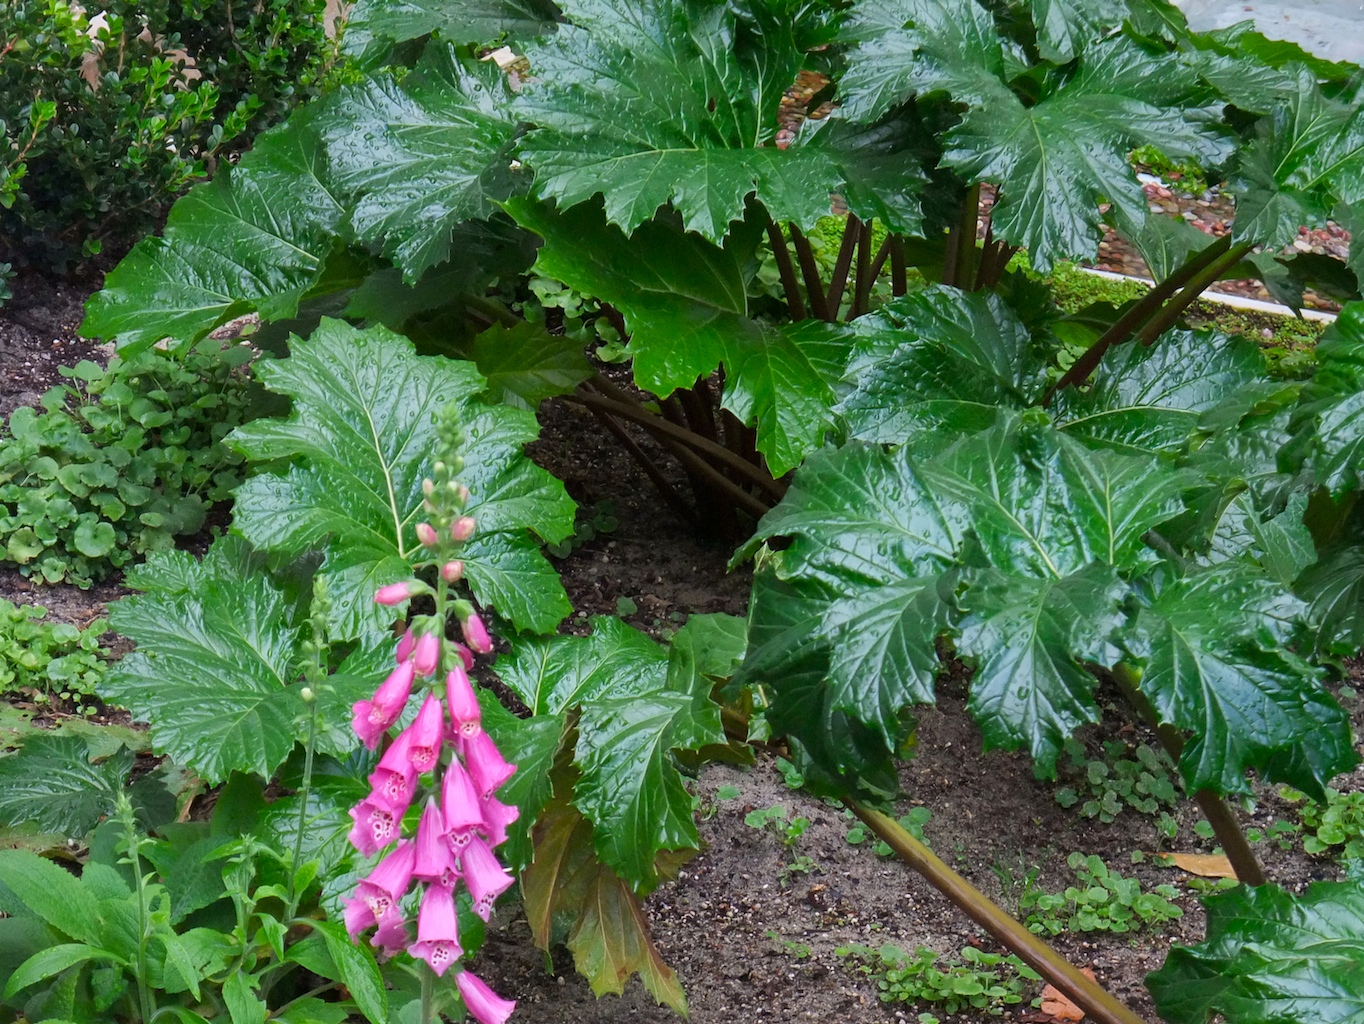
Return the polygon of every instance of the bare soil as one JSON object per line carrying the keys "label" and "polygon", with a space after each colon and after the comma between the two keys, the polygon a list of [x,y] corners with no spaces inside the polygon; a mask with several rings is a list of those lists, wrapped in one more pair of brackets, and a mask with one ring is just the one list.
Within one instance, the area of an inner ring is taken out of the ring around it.
{"label": "bare soil", "polygon": [[[954,953],[969,944],[1000,951],[931,887],[899,863],[847,840],[852,823],[843,810],[788,787],[775,765],[781,749],[761,749],[753,768],[707,765],[690,784],[699,804],[700,853],[647,900],[657,947],[683,980],[695,1024],[822,1021],[861,1024],[914,1020],[930,1007],[880,1003],[875,984],[836,951],[850,942]],[[1028,877],[1049,892],[1074,883],[1065,861],[1071,851],[1100,855],[1111,868],[1149,884],[1179,885],[1184,917],[1154,933],[1062,935],[1055,945],[1146,1018],[1155,1020],[1142,978],[1160,965],[1171,942],[1199,942],[1205,924],[1187,874],[1152,863],[1132,864],[1133,851],[1208,851],[1212,845],[1194,835],[1197,811],[1187,801],[1179,813],[1179,839],[1163,845],[1152,818],[1128,811],[1108,826],[1059,807],[1052,784],[1037,781],[1025,754],[982,751],[981,736],[964,708],[970,679],[954,669],[939,684],[939,704],[920,715],[917,756],[903,765],[900,814],[918,805],[932,813],[923,831],[940,856],[1003,906],[1013,909]],[[584,632],[588,617],[634,607],[629,622],[662,637],[698,611],[745,614],[748,570],[727,571],[731,544],[700,537],[658,501],[647,478],[583,409],[552,401],[542,410],[543,435],[531,455],[563,479],[582,507],[612,506],[619,524],[557,562],[577,612],[564,628]],[[676,1020],[633,979],[622,996],[595,998],[561,947],[548,958],[533,947],[523,915],[512,906],[500,913],[475,968],[520,1005],[513,1019],[521,1024],[640,1024]],[[75,285],[26,277],[16,282],[16,300],[0,311],[0,411],[33,401],[58,378],[56,368],[99,353],[75,335],[82,300],[95,281]],[[12,571],[0,569],[0,597],[46,605],[54,619],[85,623],[123,592],[116,578],[89,590],[34,586]],[[1271,878],[1296,888],[1315,878],[1340,876],[1333,863],[1261,845]],[[807,831],[787,847],[773,830],[746,825],[747,812],[776,805],[811,821]],[[1244,821],[1261,826],[1296,815],[1274,792],[1263,791]],[[1153,743],[1138,729],[1112,727],[1084,737],[1093,752],[1104,739]],[[1024,1003],[999,1019],[1047,1020]],[[1364,771],[1337,781],[1341,789],[1364,789]],[[1357,733],[1364,729],[1364,699],[1351,704]],[[936,1015],[949,1022],[997,1019],[980,1015]],[[666,457],[641,433],[638,443],[662,462]],[[1356,665],[1351,674],[1360,689],[1364,672]]]}

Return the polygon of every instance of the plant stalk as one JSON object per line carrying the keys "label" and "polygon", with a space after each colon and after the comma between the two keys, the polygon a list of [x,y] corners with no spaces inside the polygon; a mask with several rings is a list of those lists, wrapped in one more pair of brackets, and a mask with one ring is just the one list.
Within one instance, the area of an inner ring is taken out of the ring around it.
{"label": "plant stalk", "polygon": [[1226,271],[1242,259],[1253,247],[1253,243],[1241,243],[1230,248],[1193,277],[1180,293],[1176,296],[1136,334],[1136,339],[1148,347],[1166,330],[1170,328],[1187,307],[1193,302]]}
{"label": "plant stalk", "polygon": [[907,273],[904,240],[902,236],[896,235],[891,238],[890,256],[892,283],[892,296],[897,297],[904,296],[907,292]]}
{"label": "plant stalk", "polygon": [[970,918],[1046,979],[1098,1024],[1145,1024],[1140,1017],[1080,971],[954,871],[889,816],[845,799],[847,806],[903,860],[926,879]]}
{"label": "plant stalk", "polygon": [[789,226],[792,244],[796,252],[807,293],[810,313],[816,318],[829,322],[834,320],[829,308],[828,298],[819,275],[818,265],[815,259],[813,250],[807,238],[793,221]]}
{"label": "plant stalk", "polygon": [[435,974],[431,967],[423,962],[417,965],[420,973],[420,1018],[421,1024],[434,1024],[435,1019],[434,1010],[434,988]]}
{"label": "plant stalk", "polygon": [[612,416],[600,409],[590,408],[592,415],[618,439],[644,471],[668,505],[692,526],[698,528],[701,524],[694,510],[682,497],[650,457]]}
{"label": "plant stalk", "polygon": [[857,249],[856,274],[854,297],[847,319],[851,321],[867,312],[873,278],[871,271],[872,257],[871,247],[872,241],[872,231],[870,222],[864,222],[861,226]]}
{"label": "plant stalk", "polygon": [[858,242],[861,236],[862,222],[853,213],[848,213],[839,253],[831,277],[827,299],[827,304],[830,320],[836,320]]}
{"label": "plant stalk", "polygon": [[[1239,881],[1248,885],[1258,886],[1266,883],[1268,879],[1241,827],[1224,798],[1208,788],[1193,793],[1193,798],[1211,826]],[[1170,725],[1161,723],[1151,702],[1140,689],[1137,676],[1129,666],[1120,663],[1111,670],[1113,680],[1148,726],[1154,730],[1171,759],[1177,763],[1183,751],[1184,741],[1179,731]]]}
{"label": "plant stalk", "polygon": [[747,482],[758,487],[779,501],[783,493],[782,489],[770,475],[725,447],[636,406],[600,395],[581,387],[570,399],[591,408],[599,408],[616,416],[638,423],[658,436],[680,443],[700,454],[714,459],[717,463],[734,470]]}
{"label": "plant stalk", "polygon": [[1171,296],[1230,248],[1230,235],[1220,238],[1193,256],[1166,278],[1158,283],[1111,325],[1075,362],[1048,392],[1043,401],[1044,406],[1049,405],[1055,394],[1065,387],[1082,384],[1097,367],[1103,356],[1110,347],[1125,340],[1130,333],[1149,320]]}
{"label": "plant stalk", "polygon": [[301,796],[299,813],[287,888],[288,917],[293,918],[297,912],[297,900],[296,881],[301,861],[304,834],[307,824],[307,812],[311,789],[318,719],[316,695],[309,704],[309,727],[305,750],[305,761],[301,788],[299,792]]}
{"label": "plant stalk", "polygon": [[779,224],[771,220],[767,227],[767,234],[774,256],[792,320],[799,321],[806,318],[806,307],[795,276],[795,271],[785,237]]}
{"label": "plant stalk", "polygon": [[721,493],[736,507],[744,509],[756,518],[761,518],[771,507],[749,493],[685,445],[667,436],[662,436],[659,440],[682,463],[684,468],[696,474],[711,488]]}

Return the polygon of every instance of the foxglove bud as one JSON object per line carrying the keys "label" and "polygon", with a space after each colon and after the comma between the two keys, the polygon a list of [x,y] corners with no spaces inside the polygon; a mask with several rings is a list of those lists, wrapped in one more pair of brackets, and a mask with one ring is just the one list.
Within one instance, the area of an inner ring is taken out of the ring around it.
{"label": "foxglove bud", "polygon": [[444,580],[448,583],[453,583],[457,582],[462,578],[464,569],[464,563],[460,560],[453,560],[445,563],[442,567],[441,573]]}
{"label": "foxglove bud", "polygon": [[417,639],[412,659],[412,664],[416,673],[425,676],[429,675],[434,672],[438,664],[440,649],[440,639],[435,633],[428,632],[423,634]]}
{"label": "foxglove bud", "polygon": [[421,592],[422,586],[416,581],[404,581],[380,587],[375,593],[375,602],[387,606],[395,606],[400,604]]}
{"label": "foxglove bud", "polygon": [[457,542],[467,541],[473,534],[476,528],[476,520],[466,515],[455,520],[451,527],[451,535],[453,540]]}
{"label": "foxglove bud", "polygon": [[395,655],[396,661],[400,664],[408,659],[411,655],[416,642],[416,638],[412,631],[408,629],[404,633],[397,646]]}
{"label": "foxglove bud", "polygon": [[475,652],[482,654],[490,653],[493,649],[492,643],[485,627],[480,617],[475,613],[462,620],[461,627],[467,645]]}
{"label": "foxglove bud", "polygon": [[439,544],[439,538],[434,528],[429,523],[424,522],[417,524],[415,530],[416,534],[420,542],[426,547],[433,548]]}

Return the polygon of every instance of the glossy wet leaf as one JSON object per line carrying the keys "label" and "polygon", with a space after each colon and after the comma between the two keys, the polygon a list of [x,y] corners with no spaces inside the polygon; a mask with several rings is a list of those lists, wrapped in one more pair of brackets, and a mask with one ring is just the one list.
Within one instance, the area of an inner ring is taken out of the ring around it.
{"label": "glossy wet leaf", "polygon": [[485,383],[472,364],[433,357],[417,357],[408,339],[378,327],[359,332],[340,321],[325,320],[308,340],[294,340],[290,357],[262,367],[259,375],[266,386],[293,399],[288,419],[258,420],[233,433],[231,442],[257,463],[271,463],[238,489],[234,527],[259,548],[295,555],[310,549],[326,550],[322,573],[329,581],[337,636],[353,636],[388,625],[394,614],[372,602],[376,587],[406,577],[419,546],[414,531],[422,500],[421,485],[436,447],[434,416],[450,403],[459,405],[466,466],[461,478],[472,491],[468,510],[480,527],[464,551],[465,575],[475,595],[521,628],[548,631],[570,610],[560,582],[531,533],[555,543],[572,532],[573,507],[560,482],[528,461],[520,448],[539,433],[532,415],[522,410],[485,405],[477,398]]}
{"label": "glossy wet leaf", "polygon": [[597,205],[588,202],[559,215],[539,203],[514,200],[506,206],[519,223],[546,239],[536,264],[537,272],[563,281],[618,308],[626,320],[636,382],[661,396],[693,384],[723,364],[726,371],[722,405],[758,431],[757,445],[776,476],[792,468],[834,428],[832,382],[842,373],[838,337],[819,323],[779,327],[750,319],[741,261],[744,257],[658,219],[639,226],[630,238],[604,220]]}
{"label": "glossy wet leaf", "polygon": [[511,654],[499,657],[495,667],[500,678],[535,715],[557,715],[585,701],[611,696],[619,692],[631,693],[659,689],[666,681],[668,652],[651,639],[615,617],[594,617],[592,634],[585,637],[525,638],[514,643]]}
{"label": "glossy wet leaf", "polygon": [[93,829],[102,818],[113,813],[118,796],[123,790],[133,766],[134,752],[123,747],[95,762],[85,740],[72,735],[31,733],[19,751],[0,759],[0,821],[12,825],[31,822],[43,829],[79,839]]}
{"label": "glossy wet leaf", "polygon": [[1309,604],[1309,614],[1319,628],[1318,649],[1342,656],[1352,656],[1364,647],[1364,548],[1357,544],[1345,543],[1323,551],[1320,560],[1305,570],[1298,580],[1294,591]]}
{"label": "glossy wet leaf", "polygon": [[1253,766],[1269,779],[1318,795],[1330,779],[1359,761],[1352,746],[1347,716],[1322,685],[1322,673],[1286,648],[1304,609],[1296,598],[1260,570],[1244,564],[1228,563],[1162,583],[1148,605],[1142,608],[1124,642],[1143,667],[1140,686],[1162,721],[1177,727],[1188,737],[1178,766],[1190,791],[1208,787],[1222,793],[1246,791],[1245,771]]}
{"label": "glossy wet leaf", "polygon": [[1237,888],[1204,899],[1208,918],[1207,941],[1192,947],[1175,946],[1160,970],[1148,977],[1148,987],[1163,1018],[1173,1024],[1203,1024],[1216,1012],[1230,1024],[1357,1024],[1364,1019],[1364,885],[1356,881],[1312,883],[1303,894],[1295,896],[1276,885]]}
{"label": "glossy wet leaf", "polygon": [[1057,395],[1056,412],[1062,430],[1088,444],[1131,453],[1176,452],[1182,448],[1202,417],[1237,389],[1263,377],[1265,365],[1256,345],[1242,338],[1232,339],[1211,331],[1177,330],[1167,331],[1150,348],[1133,342],[1109,350],[1089,390],[1065,389]]}
{"label": "glossy wet leaf", "polygon": [[493,43],[505,35],[515,40],[523,40],[553,31],[558,9],[551,0],[390,0],[358,0],[347,18],[342,39],[342,51],[363,60],[370,58],[380,59],[390,46],[435,32],[448,43]]}
{"label": "glossy wet leaf", "polygon": [[1293,241],[1300,225],[1321,226],[1339,202],[1356,203],[1364,198],[1364,109],[1326,97],[1319,88],[1315,76],[1304,67],[1295,70],[1296,92],[1287,102],[1278,104],[1257,124],[1256,137],[1243,154],[1238,172],[1229,185],[1237,195],[1237,215],[1234,230],[1238,238],[1276,247]]}
{"label": "glossy wet leaf", "polygon": [[495,324],[480,333],[474,340],[469,355],[487,381],[489,394],[506,404],[534,411],[547,398],[571,393],[577,385],[592,375],[594,371],[584,352],[582,343],[566,335],[552,336],[542,325],[523,322],[512,327]]}
{"label": "glossy wet leaf", "polygon": [[1028,416],[1004,416],[998,426],[960,443],[925,466],[926,479],[940,492],[968,508],[973,530],[991,564],[1000,569],[1040,577],[1066,577],[1094,561],[1127,570],[1153,561],[1153,553],[1145,546],[1144,533],[1182,510],[1180,495],[1190,478],[1154,457],[1091,449]]}
{"label": "glossy wet leaf", "polygon": [[292,317],[305,293],[318,281],[344,218],[344,207],[324,174],[322,150],[312,123],[312,108],[297,112],[287,123],[261,135],[236,166],[225,166],[212,182],[196,187],[173,207],[162,236],[145,238],[107,277],[104,288],[91,298],[81,330],[85,336],[116,340],[124,350],[140,351],[167,337],[184,344],[196,341],[225,321],[255,310],[267,321]]}
{"label": "glossy wet leaf", "polygon": [[1044,391],[1043,364],[1024,325],[999,297],[985,292],[968,293],[946,286],[932,286],[887,304],[843,330],[855,348],[844,380],[851,388],[835,409],[845,419],[850,436],[885,443],[901,443],[920,430],[940,430],[946,433],[974,432],[993,424],[999,405],[1025,407]]}
{"label": "glossy wet leaf", "polygon": [[349,200],[351,228],[361,241],[374,242],[401,268],[408,283],[451,256],[452,229],[461,222],[491,216],[496,204],[518,188],[510,166],[509,146],[519,126],[505,114],[507,91],[501,72],[491,63],[466,68],[449,46],[429,45],[421,63],[399,82],[387,76],[376,76],[338,92],[315,124],[326,149],[330,178]]}
{"label": "glossy wet leaf", "polygon": [[809,228],[829,211],[830,193],[839,183],[840,171],[825,151],[775,146],[778,105],[803,62],[788,18],[775,17],[761,3],[750,8],[750,18],[738,18],[731,7],[692,0],[577,0],[564,4],[570,23],[527,53],[535,76],[522,93],[516,108],[534,127],[520,144],[520,157],[534,169],[536,192],[566,208],[603,193],[607,219],[629,233],[670,202],[686,228],[718,243],[744,214],[746,198],[755,191],[773,218]]}
{"label": "glossy wet leaf", "polygon": [[1112,664],[1114,652],[1109,638],[1125,619],[1121,604],[1128,591],[1110,565],[1090,565],[1061,578],[1025,577],[990,570],[973,578],[960,600],[964,612],[959,625],[958,652],[976,667],[971,682],[969,708],[981,727],[987,747],[1027,748],[1034,759],[1035,772],[1042,777],[1053,777],[1055,762],[1067,739],[1082,725],[1099,720],[1099,709],[1092,694],[1097,681],[1083,663]]}
{"label": "glossy wet leaf", "polygon": [[1346,305],[1337,320],[1324,332],[1317,347],[1318,370],[1303,390],[1300,407],[1291,426],[1299,433],[1292,446],[1304,454],[1318,481],[1333,492],[1356,491],[1364,487],[1364,301]]}

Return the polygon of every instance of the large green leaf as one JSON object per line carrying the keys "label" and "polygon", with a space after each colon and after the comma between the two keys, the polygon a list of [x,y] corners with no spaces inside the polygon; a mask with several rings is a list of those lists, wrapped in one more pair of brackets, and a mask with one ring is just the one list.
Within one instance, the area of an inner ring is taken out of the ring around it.
{"label": "large green leaf", "polygon": [[[1118,215],[1137,225],[1146,217],[1146,201],[1126,156],[1135,145],[1153,144],[1171,155],[1208,156],[1219,149],[1198,125],[1203,115],[1182,108],[1211,99],[1192,70],[1163,54],[1151,54],[1121,35],[1087,44],[1073,74],[1039,76],[1040,96],[1019,97],[1007,84],[1028,67],[1022,48],[1000,36],[991,13],[972,0],[864,0],[849,16],[845,36],[853,45],[849,71],[841,81],[847,116],[872,121],[909,96],[944,91],[967,108],[960,123],[947,134],[943,162],[970,180],[996,183],[1000,190],[991,218],[995,236],[1028,249],[1033,266],[1046,272],[1058,258],[1093,256],[1100,237],[1099,202],[1107,201]],[[1044,21],[1043,47],[1058,51],[1068,48]]]}
{"label": "large green leaf", "polygon": [[1273,885],[1242,887],[1206,898],[1207,941],[1195,947],[1173,947],[1162,969],[1148,976],[1147,983],[1162,1018],[1173,1024],[1204,1024],[1215,1012],[1230,1024],[1355,1024],[1364,1023],[1364,884],[1356,881],[1314,883],[1300,896]]}
{"label": "large green leaf", "polygon": [[517,39],[527,39],[552,31],[559,10],[551,0],[358,0],[347,18],[342,43],[343,52],[364,60],[381,59],[391,46],[435,32],[449,43],[488,43],[496,41],[505,34]]}
{"label": "large green leaf", "polygon": [[1303,389],[1300,406],[1292,425],[1297,434],[1292,447],[1309,460],[1318,482],[1334,492],[1364,489],[1364,302],[1354,302],[1345,306],[1338,318],[1323,334],[1317,347],[1318,369],[1312,380]]}
{"label": "large green leaf", "polygon": [[1111,566],[1094,564],[1060,578],[1030,577],[987,571],[974,578],[960,600],[963,610],[957,651],[975,665],[968,704],[982,730],[987,747],[1029,748],[1038,776],[1053,777],[1056,760],[1065,743],[1081,725],[1098,721],[1100,712],[1092,694],[1097,679],[1080,663],[1111,664],[1115,657],[1108,637],[1125,621],[1121,604],[1128,591]]}
{"label": "large green leaf", "polygon": [[640,225],[630,238],[604,220],[599,204],[585,203],[560,214],[537,202],[514,200],[505,205],[520,224],[545,238],[535,269],[615,306],[626,318],[637,383],[662,396],[691,385],[723,364],[727,372],[722,404],[758,432],[757,444],[775,475],[783,474],[821,443],[834,424],[832,383],[841,373],[839,336],[817,324],[779,328],[750,319],[741,256],[660,219]]}
{"label": "large green leaf", "polygon": [[1085,391],[1066,389],[1058,395],[1056,410],[1063,431],[1090,444],[1128,453],[1178,452],[1196,428],[1201,417],[1237,389],[1263,377],[1265,364],[1255,344],[1242,338],[1231,339],[1210,331],[1167,331],[1150,348],[1135,343],[1118,346],[1106,358],[1092,387]]}
{"label": "large green leaf", "polygon": [[221,569],[219,560],[207,559],[189,569],[191,584],[186,590],[157,590],[123,599],[111,607],[111,625],[138,645],[136,650],[115,664],[99,688],[101,697],[129,710],[136,719],[150,722],[155,749],[188,766],[212,784],[223,781],[234,769],[269,777],[294,747],[304,706],[293,683],[299,633],[289,625],[289,602],[264,572],[237,574]]}
{"label": "large green leaf", "polygon": [[826,151],[816,148],[774,146],[780,97],[793,83],[802,61],[789,18],[772,17],[759,2],[740,19],[732,6],[691,0],[574,0],[564,6],[572,23],[527,52],[536,78],[524,90],[516,106],[535,127],[520,144],[521,157],[534,169],[537,192],[566,208],[602,193],[608,220],[630,232],[671,201],[686,228],[718,242],[744,214],[746,198],[754,192],[773,218],[808,228],[829,212],[830,193],[840,182],[840,171]]}
{"label": "large green leaf", "polygon": [[1094,561],[1128,570],[1155,560],[1143,539],[1146,531],[1171,518],[1183,508],[1179,495],[1192,478],[1153,457],[1090,449],[1038,420],[1037,413],[1004,416],[998,425],[957,445],[924,467],[929,483],[968,508],[973,531],[990,563],[1002,570],[1043,578],[1068,576]]}
{"label": "large green leaf", "polygon": [[260,136],[237,166],[225,166],[212,182],[196,188],[173,206],[162,237],[145,238],[107,277],[104,288],[92,297],[81,330],[85,336],[117,339],[121,348],[136,352],[168,337],[185,344],[197,340],[228,319],[256,310],[268,321],[293,316],[303,295],[319,280],[344,218],[344,208],[322,172],[322,150],[313,125],[312,108],[297,111],[288,122]]}
{"label": "large green leaf", "polygon": [[475,337],[469,354],[488,383],[489,393],[505,403],[535,411],[544,399],[570,393],[594,372],[580,341],[566,335],[553,336],[540,324],[523,322],[511,327],[495,324]]}
{"label": "large green leaf", "polygon": [[1037,398],[1044,385],[1044,362],[1036,356],[1028,330],[997,295],[984,292],[967,293],[945,286],[932,286],[892,302],[844,329],[855,347],[844,381],[852,386],[835,410],[845,418],[850,436],[885,443],[901,443],[920,430],[940,430],[946,434],[974,432],[993,424],[999,405],[1025,406]]}
{"label": "large green leaf", "polygon": [[1124,641],[1142,667],[1140,686],[1163,722],[1176,726],[1188,736],[1179,765],[1189,791],[1208,788],[1224,793],[1246,791],[1245,770],[1254,766],[1272,781],[1281,781],[1320,796],[1329,779],[1357,764],[1347,716],[1321,684],[1321,674],[1285,647],[1303,610],[1299,601],[1261,571],[1244,563],[1227,563],[1160,584]]}
{"label": "large green leaf", "polygon": [[517,186],[510,168],[509,146],[519,127],[503,113],[509,91],[497,66],[486,63],[471,69],[462,64],[451,46],[429,45],[420,65],[399,82],[388,76],[373,77],[337,93],[315,124],[327,151],[331,180],[354,201],[349,223],[358,239],[382,244],[382,252],[402,268],[406,281],[414,282],[423,271],[451,257],[451,230],[462,221],[487,218]]}
{"label": "large green leaf", "polygon": [[508,840],[499,849],[499,858],[514,872],[521,873],[535,858],[531,832],[554,793],[550,773],[563,741],[567,716],[563,714],[536,714],[528,718],[518,718],[506,709],[486,690],[480,694],[483,726],[506,759],[517,766],[517,772],[499,790],[498,799],[519,809],[519,817],[508,829]]}
{"label": "large green leaf", "polygon": [[28,737],[20,751],[0,759],[0,820],[10,824],[33,822],[41,829],[77,838],[84,837],[104,817],[112,813],[133,767],[134,753],[122,746],[112,755],[94,763],[86,741],[76,735],[36,733]]}
{"label": "large green leaf", "polygon": [[1258,123],[1256,137],[1242,155],[1238,172],[1229,184],[1237,194],[1236,237],[1275,247],[1293,242],[1301,225],[1322,225],[1338,203],[1356,203],[1364,198],[1364,108],[1324,97],[1312,72],[1300,66],[1295,73],[1297,92],[1286,102],[1279,104]]}
{"label": "large green leaf", "polygon": [[1305,570],[1296,583],[1295,592],[1310,604],[1310,617],[1319,629],[1317,649],[1340,656],[1352,656],[1364,648],[1364,544],[1348,543],[1323,550],[1320,560]]}
{"label": "large green leaf", "polygon": [[422,500],[421,483],[437,446],[433,417],[451,402],[459,406],[465,464],[461,477],[472,491],[468,512],[479,520],[479,531],[465,549],[466,576],[475,594],[520,628],[547,632],[570,610],[558,577],[540,551],[532,532],[554,543],[572,531],[573,506],[559,482],[525,458],[520,447],[538,434],[534,418],[527,412],[477,401],[485,382],[470,363],[414,355],[410,341],[379,326],[360,332],[339,321],[324,320],[310,339],[294,341],[290,358],[261,366],[262,382],[292,399],[292,413],[284,420],[259,420],[232,433],[230,441],[254,461],[283,464],[257,473],[237,490],[235,527],[258,548],[290,554],[323,547],[338,636],[358,636],[369,627],[382,628],[391,614],[374,606],[374,588],[406,577],[419,546],[414,531]]}

